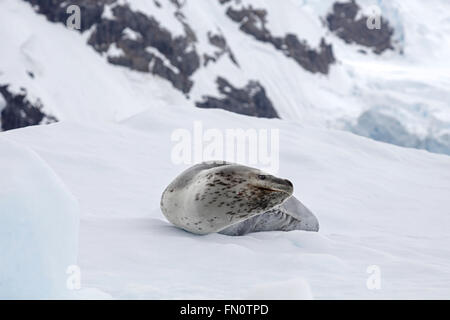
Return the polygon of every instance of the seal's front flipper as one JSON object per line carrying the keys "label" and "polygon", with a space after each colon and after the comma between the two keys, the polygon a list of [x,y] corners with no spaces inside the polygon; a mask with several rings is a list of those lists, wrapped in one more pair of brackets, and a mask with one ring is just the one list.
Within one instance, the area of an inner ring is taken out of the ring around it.
{"label": "seal's front flipper", "polygon": [[283,231],[295,230],[299,230],[319,232],[319,222],[316,216],[305,206],[297,199],[293,196],[284,202],[281,206],[285,212],[293,218],[293,224],[290,225],[292,229],[285,230]]}
{"label": "seal's front flipper", "polygon": [[230,226],[220,231],[221,234],[236,236],[243,235],[253,232],[268,231],[290,231],[294,230],[317,231],[319,230],[319,223],[315,215],[298,200],[292,196],[279,206],[275,208],[241,222]]}

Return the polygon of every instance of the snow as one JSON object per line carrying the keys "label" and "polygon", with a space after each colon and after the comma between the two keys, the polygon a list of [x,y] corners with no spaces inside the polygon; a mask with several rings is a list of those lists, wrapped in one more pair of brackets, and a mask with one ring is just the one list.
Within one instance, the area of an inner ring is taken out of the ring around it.
{"label": "snow", "polygon": [[[179,72],[178,68],[171,64],[171,62],[162,54],[155,48],[151,47],[147,47],[146,50],[147,52],[152,54],[158,58],[160,58],[165,66],[170,69],[175,73],[178,74]],[[154,61],[153,59],[150,63],[150,68],[148,69],[152,70]]]}
{"label": "snow", "polygon": [[[132,10],[141,12],[150,16],[151,16],[161,23],[164,23],[164,28],[168,29],[174,36],[184,35],[184,28],[182,24],[175,15],[176,9],[176,5],[171,1],[151,1],[129,0],[125,0],[122,2],[129,5]],[[161,5],[160,7],[155,3],[157,2]]]}
{"label": "snow", "polygon": [[[400,121],[410,134],[422,138],[439,139],[450,130],[450,115],[447,104],[450,67],[448,60],[450,46],[442,45],[450,42],[449,3],[442,0],[434,0],[427,6],[418,0],[408,2],[363,0],[358,2],[364,10],[377,4],[395,30],[395,37],[404,53],[389,51],[379,56],[369,52],[365,55],[358,52],[361,46],[349,45],[326,30],[321,20],[330,11],[333,1],[314,0],[273,2],[258,0],[246,0],[242,5],[251,3],[253,7],[267,9],[267,27],[276,37],[292,32],[315,48],[323,36],[332,46],[338,61],[331,68],[329,75],[311,74],[268,43],[262,43],[239,30],[239,25],[224,15],[228,5],[238,6],[234,2],[222,5],[217,1],[201,0],[184,2],[179,11],[185,16],[184,20],[196,34],[195,46],[200,56],[217,50],[207,40],[207,32],[222,33],[240,66],[235,66],[225,54],[218,61],[196,71],[192,77],[194,84],[188,98],[173,88],[169,82],[155,75],[131,71],[125,68],[108,64],[105,56],[101,56],[86,44],[90,31],[83,34],[68,30],[62,24],[53,24],[34,12],[30,5],[22,1],[4,0],[0,5],[0,35],[8,45],[3,48],[0,63],[0,82],[26,87],[31,96],[41,98],[45,111],[61,120],[90,121],[94,123],[121,120],[147,110],[150,101],[161,106],[176,103],[192,107],[206,95],[217,95],[216,78],[221,75],[237,87],[244,87],[251,79],[259,81],[281,117],[325,128],[347,129],[367,110],[378,109]],[[178,10],[171,1],[160,1],[161,8],[152,1],[132,1],[126,1],[132,8],[154,17],[175,36],[185,34],[183,25],[174,14]],[[17,26],[14,33],[9,32],[9,25]],[[35,79],[28,77],[27,71],[34,72]],[[115,90],[119,82],[121,89]]]}
{"label": "snow", "polygon": [[107,56],[110,57],[119,57],[124,56],[124,53],[122,49],[117,47],[118,46],[114,43],[108,47]]}
{"label": "snow", "polygon": [[115,18],[113,11],[112,12],[113,6],[109,5],[105,5],[104,10],[101,17],[105,19],[112,20],[116,19]]}
{"label": "snow", "polygon": [[70,293],[67,289],[66,284],[67,278],[66,271],[69,266],[76,264],[78,247],[79,206],[76,200],[48,165],[31,150],[2,138],[0,144],[2,175],[0,182],[0,250],[1,254],[0,267],[0,299],[41,299],[69,297]]}
{"label": "snow", "polygon": [[[446,298],[450,292],[450,251],[448,247],[450,173],[450,159],[446,156],[384,144],[344,132],[303,126],[293,121],[254,119],[219,110],[188,109],[183,106],[168,106],[164,109],[155,108],[121,123],[94,127],[66,122],[5,132],[3,136],[33,148],[56,172],[80,201],[81,216],[78,264],[83,276],[82,287],[95,288],[114,298],[192,299],[249,297],[334,299],[367,298]],[[179,230],[166,221],[159,209],[160,196],[166,185],[189,165],[176,165],[171,162],[171,133],[180,127],[192,131],[193,122],[201,118],[206,128],[278,128],[280,132],[280,176],[291,179],[295,187],[294,195],[315,213],[321,224],[320,232],[265,232],[233,237],[216,234],[198,236]],[[370,275],[365,271],[374,264],[381,269],[381,290],[369,290],[365,284]]]}
{"label": "snow", "polygon": [[6,102],[3,97],[4,96],[0,96],[0,113],[2,109],[6,106]]}
{"label": "snow", "polygon": [[127,39],[130,39],[135,41],[141,38],[141,34],[127,27],[123,31],[123,33]]}
{"label": "snow", "polygon": [[312,295],[310,287],[307,281],[301,278],[297,278],[287,281],[273,282],[256,286],[252,288],[244,295],[243,299],[254,300],[308,300],[312,299]]}

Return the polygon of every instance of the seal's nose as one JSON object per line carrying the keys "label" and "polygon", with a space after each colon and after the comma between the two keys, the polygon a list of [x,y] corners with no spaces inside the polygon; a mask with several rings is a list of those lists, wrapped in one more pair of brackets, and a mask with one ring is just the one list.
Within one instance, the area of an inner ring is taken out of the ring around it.
{"label": "seal's nose", "polygon": [[294,189],[292,182],[286,179],[280,179],[279,182],[279,189],[290,194],[294,193],[293,192],[293,187]]}
{"label": "seal's nose", "polygon": [[285,179],[285,182],[291,187],[293,187],[292,181],[291,183],[289,180]]}

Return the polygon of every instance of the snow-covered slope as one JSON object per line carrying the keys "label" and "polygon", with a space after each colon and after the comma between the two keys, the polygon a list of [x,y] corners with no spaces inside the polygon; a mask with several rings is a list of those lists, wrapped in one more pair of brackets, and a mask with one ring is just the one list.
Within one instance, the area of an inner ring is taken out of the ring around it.
{"label": "snow-covered slope", "polygon": [[[2,134],[4,138],[33,148],[60,176],[79,200],[82,213],[80,228],[79,259],[83,287],[96,288],[116,298],[309,298],[311,293],[314,298],[447,298],[450,292],[449,212],[450,162],[449,157],[372,141],[349,133],[305,127],[290,121],[254,119],[222,111],[193,109],[177,106],[158,111],[157,107],[122,123],[94,127],[66,122],[10,131]],[[294,194],[316,214],[321,224],[320,232],[269,232],[233,237],[216,234],[196,236],[175,228],[165,220],[159,209],[160,196],[165,186],[187,165],[175,165],[171,160],[171,135],[175,129],[184,128],[192,130],[193,122],[203,119],[204,128],[280,128],[280,176],[288,178],[295,184]],[[381,269],[381,290],[369,290],[365,284],[370,275],[365,271],[374,264]]]}

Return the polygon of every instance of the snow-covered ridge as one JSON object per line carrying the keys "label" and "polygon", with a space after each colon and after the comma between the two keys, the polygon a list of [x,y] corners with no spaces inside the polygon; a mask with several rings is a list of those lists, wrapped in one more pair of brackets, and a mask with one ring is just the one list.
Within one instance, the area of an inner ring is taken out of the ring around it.
{"label": "snow-covered ridge", "polygon": [[3,170],[0,185],[0,299],[58,299],[70,297],[70,292],[66,286],[66,272],[69,267],[77,264],[79,213],[79,204],[61,180],[48,165],[33,150],[0,137],[0,164]]}
{"label": "snow-covered ridge", "polygon": [[[82,35],[63,27],[68,15],[65,11],[66,2],[61,1],[61,6],[49,5],[34,0],[18,1],[4,0],[1,13],[6,45],[0,65],[0,84],[25,87],[30,95],[42,101],[44,113],[52,115],[61,120],[90,121],[112,121],[133,115],[147,108],[150,101],[157,99],[162,106],[176,101],[190,107],[201,106],[205,98],[224,99],[217,81],[224,79],[235,88],[246,88],[249,83],[259,83],[275,112],[267,112],[264,104],[254,106],[259,111],[243,113],[270,118],[276,113],[279,117],[313,125],[347,130],[376,139],[404,146],[422,148],[435,152],[449,153],[450,117],[448,107],[448,49],[441,44],[448,42],[446,2],[435,0],[427,7],[415,0],[406,5],[398,1],[290,1],[274,2],[257,0],[239,1],[94,1],[78,1],[82,11]],[[381,30],[367,30],[362,27],[372,5],[378,6],[382,13]],[[228,105],[228,111],[239,112],[246,109],[245,103]],[[20,25],[13,38],[6,30],[8,25]],[[385,133],[400,131],[410,138],[405,140]],[[375,127],[383,133],[368,132]],[[95,57],[90,46],[100,52]],[[383,117],[367,117],[375,112]],[[336,19],[340,12],[344,18]],[[115,88],[120,82],[121,91]]]}

